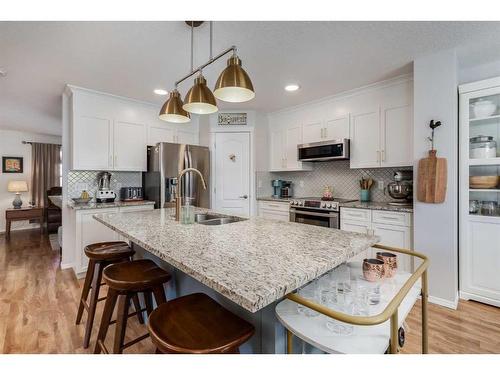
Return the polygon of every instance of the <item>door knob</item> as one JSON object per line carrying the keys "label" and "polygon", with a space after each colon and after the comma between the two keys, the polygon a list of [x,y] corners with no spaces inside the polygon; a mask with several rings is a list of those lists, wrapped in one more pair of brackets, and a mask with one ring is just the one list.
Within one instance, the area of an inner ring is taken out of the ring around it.
{"label": "door knob", "polygon": [[244,194],[246,195],[240,196],[238,197],[240,198],[247,199],[248,197],[248,195]]}

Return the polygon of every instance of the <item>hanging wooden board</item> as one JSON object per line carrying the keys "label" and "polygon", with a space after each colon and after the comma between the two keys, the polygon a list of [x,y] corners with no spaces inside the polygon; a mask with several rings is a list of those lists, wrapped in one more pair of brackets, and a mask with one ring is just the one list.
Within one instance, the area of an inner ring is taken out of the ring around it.
{"label": "hanging wooden board", "polygon": [[430,203],[443,203],[445,199],[447,186],[447,160],[444,158],[440,158],[436,157],[437,150],[429,150],[429,157],[421,159],[418,166],[417,195],[417,200],[421,202]]}

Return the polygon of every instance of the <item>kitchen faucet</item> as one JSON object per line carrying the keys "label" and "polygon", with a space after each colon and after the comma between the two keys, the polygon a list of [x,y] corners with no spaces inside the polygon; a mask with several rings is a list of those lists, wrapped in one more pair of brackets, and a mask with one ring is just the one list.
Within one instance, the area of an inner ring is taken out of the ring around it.
{"label": "kitchen faucet", "polygon": [[176,221],[180,221],[180,215],[182,200],[182,190],[183,192],[182,185],[182,177],[188,172],[195,172],[200,176],[203,187],[206,191],[207,187],[204,178],[201,172],[198,170],[194,168],[186,168],[180,172],[177,178],[176,198],[175,199],[176,203],[175,208],[175,219]]}

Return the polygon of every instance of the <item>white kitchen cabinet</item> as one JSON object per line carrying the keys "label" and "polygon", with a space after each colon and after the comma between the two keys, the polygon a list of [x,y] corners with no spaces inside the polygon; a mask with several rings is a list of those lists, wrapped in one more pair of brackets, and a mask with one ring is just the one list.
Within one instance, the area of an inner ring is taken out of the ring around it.
{"label": "white kitchen cabinet", "polygon": [[287,127],[285,133],[285,161],[286,169],[300,169],[302,162],[298,161],[298,150],[297,145],[302,143],[302,127],[298,124]]}
{"label": "white kitchen cabinet", "polygon": [[412,116],[413,114],[411,105],[401,105],[403,106],[388,107],[382,108],[381,135],[381,142],[380,146],[381,150],[381,167],[390,167],[409,166],[413,164],[413,139]]}
{"label": "white kitchen cabinet", "polygon": [[324,125],[322,121],[318,120],[319,121],[308,122],[304,123],[303,128],[303,143],[310,143],[323,141],[324,129],[325,129]]}
{"label": "white kitchen cabinet", "polygon": [[280,202],[258,201],[258,216],[268,219],[283,221],[289,221],[289,202]]}
{"label": "white kitchen cabinet", "polygon": [[286,168],[284,154],[284,137],[282,127],[276,126],[271,130],[270,135],[270,154],[271,158],[270,163],[270,171],[276,171],[283,170]]}
{"label": "white kitchen cabinet", "polygon": [[194,132],[189,130],[179,129],[178,129],[175,137],[175,143],[188,144],[196,145],[198,144],[198,140],[197,133]]}
{"label": "white kitchen cabinet", "polygon": [[94,214],[105,214],[125,212],[153,210],[155,205],[134,205],[130,206],[107,208],[72,210],[71,213],[75,219],[70,221],[75,223],[75,236],[74,241],[75,261],[74,270],[77,277],[84,277],[88,264],[88,259],[84,253],[84,249],[88,244],[109,241],[126,241],[128,240],[116,232],[93,218]]}
{"label": "white kitchen cabinet", "polygon": [[144,171],[147,169],[146,162],[146,137],[147,129],[145,124],[136,123],[121,121],[115,121],[113,129],[114,134],[113,139],[113,147],[114,153],[113,166],[113,170],[118,171]]}
{"label": "white kitchen cabinet", "polygon": [[462,264],[467,266],[461,268],[461,298],[467,299],[471,299],[490,304],[500,307],[500,278],[499,274],[500,266],[500,219],[495,217],[478,217],[471,217],[468,224],[469,237],[467,251],[463,251],[460,260]]}
{"label": "white kitchen cabinet", "polygon": [[113,165],[112,154],[112,119],[76,114],[73,116],[73,144],[72,151],[73,169],[80,170],[103,170],[112,169]]}
{"label": "white kitchen cabinet", "polygon": [[350,135],[350,168],[365,168],[380,167],[380,111],[378,107],[360,112],[351,114]]}
{"label": "white kitchen cabinet", "polygon": [[81,210],[76,210],[76,229],[75,234],[76,262],[74,270],[77,276],[81,276],[87,270],[88,260],[84,252],[85,246],[94,243],[106,241],[114,241],[118,240],[118,234],[106,226],[94,219],[92,215],[99,214],[118,213],[118,208],[103,209]]}
{"label": "white kitchen cabinet", "polygon": [[165,142],[172,143],[174,142],[175,128],[166,124],[164,125],[150,125],[148,128],[148,145],[153,146],[161,142]]}
{"label": "white kitchen cabinet", "polygon": [[[379,244],[406,249],[413,249],[412,232],[412,213],[391,211],[350,208],[346,208],[342,207],[340,211],[340,218],[341,230],[352,231],[352,232],[376,235],[381,238]],[[410,256],[402,255],[398,255],[398,267],[403,271],[411,272],[413,268],[413,262]],[[357,261],[361,261],[367,257],[374,257],[378,249],[368,249],[351,259]]]}
{"label": "white kitchen cabinet", "polygon": [[303,126],[302,137],[303,135],[303,143],[308,143],[319,142],[337,139],[349,138],[349,122],[348,115],[344,117],[336,118],[331,118],[325,117],[325,119],[311,122],[305,122]]}

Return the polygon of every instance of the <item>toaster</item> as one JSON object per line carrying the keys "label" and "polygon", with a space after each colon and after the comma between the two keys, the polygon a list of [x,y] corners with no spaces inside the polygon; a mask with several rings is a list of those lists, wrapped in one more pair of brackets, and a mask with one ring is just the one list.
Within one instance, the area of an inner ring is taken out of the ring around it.
{"label": "toaster", "polygon": [[139,201],[144,199],[143,191],[143,187],[122,187],[120,190],[120,200],[125,201]]}

